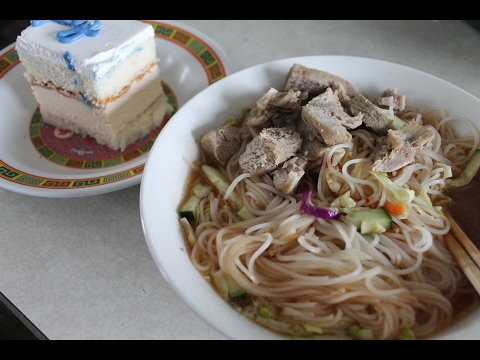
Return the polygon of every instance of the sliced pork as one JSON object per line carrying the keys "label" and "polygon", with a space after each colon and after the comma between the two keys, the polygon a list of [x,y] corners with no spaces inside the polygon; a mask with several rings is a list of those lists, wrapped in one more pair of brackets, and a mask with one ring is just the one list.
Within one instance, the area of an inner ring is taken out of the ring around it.
{"label": "sliced pork", "polygon": [[390,128],[390,124],[385,114],[382,113],[381,109],[380,109],[364,96],[362,94],[358,94],[352,98],[349,104],[348,108],[351,114],[355,116],[356,115],[363,114],[363,123],[381,136],[386,135]]}
{"label": "sliced pork", "polygon": [[285,90],[292,90],[305,92],[307,97],[310,99],[317,95],[321,94],[328,88],[332,88],[332,90],[337,91],[341,102],[345,106],[347,105],[351,97],[359,93],[359,89],[355,85],[340,77],[320,70],[309,68],[299,64],[295,64],[290,68],[285,85]]}
{"label": "sliced pork", "polygon": [[224,126],[207,132],[201,139],[201,146],[206,154],[219,164],[225,166],[231,158],[240,148],[242,140],[239,132],[239,128],[228,125]]}
{"label": "sliced pork", "polygon": [[384,91],[381,96],[377,101],[378,105],[386,107],[392,107],[393,110],[397,110],[402,111],[405,109],[406,100],[406,96],[404,95],[397,95],[397,89],[395,88],[389,88]]}
{"label": "sliced pork", "polygon": [[330,87],[324,93],[314,98],[306,105],[302,108],[302,119],[315,136],[319,140],[325,144],[330,146],[349,142],[352,137],[347,128],[354,129],[362,124],[362,114],[353,117],[345,112],[339,100],[337,91],[333,92]]}
{"label": "sliced pork", "polygon": [[296,155],[302,146],[302,141],[299,134],[294,132],[288,128],[265,128],[248,144],[245,151],[239,158],[239,165],[245,171],[257,176],[261,176],[276,170],[278,166]]}
{"label": "sliced pork", "polygon": [[338,95],[338,91],[334,91],[330,88],[326,88],[328,89],[322,94],[317,96],[310,101],[306,106],[319,107],[328,107],[332,112],[341,124],[347,128],[352,129],[359,127],[362,123],[363,114],[359,114],[353,117],[346,113],[339,99]]}
{"label": "sliced pork", "polygon": [[306,168],[308,163],[307,159],[299,157],[294,157],[283,164],[280,168],[276,170],[271,173],[273,180],[274,187],[278,190],[286,194],[293,194],[298,187],[299,182],[305,173]]}
{"label": "sliced pork", "polygon": [[314,134],[307,126],[304,121],[300,116],[296,122],[297,133],[298,132],[302,140],[302,151],[305,157],[310,161],[314,161],[319,159],[323,157],[330,147],[319,140]]}
{"label": "sliced pork", "polygon": [[413,163],[415,156],[417,150],[421,149],[426,145],[431,142],[435,135],[433,131],[428,127],[420,125],[414,121],[410,121],[399,130],[389,130],[388,135],[377,139],[377,147],[373,158],[374,162],[372,167],[372,171],[377,172],[390,172],[398,170],[405,166]]}
{"label": "sliced pork", "polygon": [[328,146],[323,143],[319,140],[315,138],[315,139],[304,144],[302,148],[305,157],[310,161],[315,161],[321,158],[323,158],[326,153],[330,150],[330,146]]}
{"label": "sliced pork", "polygon": [[301,102],[300,98],[301,92],[291,90],[280,92],[273,88],[270,88],[268,92],[263,95],[257,102],[257,106],[252,111],[247,121],[247,125],[259,131],[264,128],[271,127],[282,127],[292,123],[299,115],[301,111]]}

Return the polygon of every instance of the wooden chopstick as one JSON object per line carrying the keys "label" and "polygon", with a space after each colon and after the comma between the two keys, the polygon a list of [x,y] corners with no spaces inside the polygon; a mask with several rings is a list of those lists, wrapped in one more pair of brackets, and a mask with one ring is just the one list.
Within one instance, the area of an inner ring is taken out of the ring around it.
{"label": "wooden chopstick", "polygon": [[477,247],[464,232],[456,221],[449,212],[448,210],[445,210],[444,213],[449,220],[451,225],[451,230],[459,242],[465,249],[475,263],[480,267],[480,251]]}
{"label": "wooden chopstick", "polygon": [[451,226],[451,231],[444,236],[445,242],[458,263],[473,286],[480,295],[480,250],[476,247],[447,210],[444,210],[444,213],[450,222]]}

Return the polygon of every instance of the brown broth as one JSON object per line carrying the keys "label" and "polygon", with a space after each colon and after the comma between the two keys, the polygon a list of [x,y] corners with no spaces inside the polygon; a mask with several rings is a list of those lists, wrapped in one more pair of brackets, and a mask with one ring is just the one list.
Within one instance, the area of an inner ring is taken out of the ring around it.
{"label": "brown broth", "polygon": [[[453,314],[451,322],[437,329],[437,331],[427,338],[418,340],[425,340],[434,338],[454,326],[460,323],[474,312],[480,308],[480,296],[474,291],[472,286],[472,291],[467,293],[463,292],[456,295],[451,301],[453,309]],[[200,181],[204,184],[208,184],[208,181],[201,172],[191,168],[188,175],[185,189],[180,206],[192,195],[192,189],[196,182]],[[458,207],[469,207],[465,204],[470,204],[471,207],[479,203],[470,201],[473,195],[470,190],[466,189],[456,198],[455,202],[458,202]],[[249,304],[250,300],[248,298],[242,303],[238,303],[230,302],[230,305],[237,310],[245,304]],[[209,279],[209,275],[203,272],[202,275],[209,283],[214,291],[218,292],[215,287]],[[478,219],[471,222],[479,227],[477,234],[480,234],[480,222]],[[191,247],[185,239],[189,257],[191,253]],[[476,213],[470,209],[470,213],[472,217],[476,217]],[[480,187],[480,175],[476,177],[477,182]],[[469,223],[464,220],[463,223]],[[196,164],[200,165],[201,161]],[[417,315],[421,317],[421,313]]]}
{"label": "brown broth", "polygon": [[439,335],[461,322],[480,308],[480,298],[478,294],[474,291],[467,293],[457,294],[451,301],[453,309],[453,314],[451,322],[443,326],[438,328],[432,335],[425,339],[425,340],[434,338]]}
{"label": "brown broth", "polygon": [[480,221],[479,217],[480,205],[480,174],[477,173],[469,184],[461,188],[445,192],[453,200],[447,206],[450,213],[462,229],[475,245],[480,249]]}

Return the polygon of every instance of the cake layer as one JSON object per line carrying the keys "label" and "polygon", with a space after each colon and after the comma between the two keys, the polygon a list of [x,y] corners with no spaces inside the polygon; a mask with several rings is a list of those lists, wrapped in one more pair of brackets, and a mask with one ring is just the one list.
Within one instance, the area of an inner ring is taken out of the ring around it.
{"label": "cake layer", "polygon": [[164,116],[172,111],[172,107],[167,101],[167,97],[164,93],[159,76],[159,68],[157,64],[141,78],[134,82],[123,96],[111,101],[102,109],[87,106],[75,96],[70,96],[60,91],[47,87],[35,85],[32,86],[33,93],[40,105],[43,121],[59,128],[69,130],[80,135],[89,135],[95,138],[99,144],[106,145],[115,150],[124,150],[130,143],[147,134],[162,123]]}
{"label": "cake layer", "polygon": [[[100,35],[96,37],[90,37],[71,43],[62,43],[57,40],[57,33],[71,28],[52,21],[37,27],[30,26],[21,33],[16,42],[16,49],[22,62],[27,70],[25,75],[31,84],[48,84],[53,87],[77,94],[92,106],[101,107],[110,99],[120,96],[125,87],[129,85],[133,79],[145,72],[158,62],[152,25],[133,20],[99,20],[101,27]],[[68,62],[64,56],[69,51],[71,58]]]}

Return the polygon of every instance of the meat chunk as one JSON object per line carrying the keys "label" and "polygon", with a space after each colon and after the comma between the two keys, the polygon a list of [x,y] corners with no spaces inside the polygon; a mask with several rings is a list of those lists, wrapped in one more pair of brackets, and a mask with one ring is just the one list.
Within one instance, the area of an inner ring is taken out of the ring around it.
{"label": "meat chunk", "polygon": [[315,138],[314,140],[308,142],[304,142],[304,144],[302,147],[302,151],[304,152],[304,156],[310,161],[315,161],[321,158],[329,151],[330,147],[326,145],[319,140]]}
{"label": "meat chunk", "polygon": [[298,133],[293,133],[291,129],[285,128],[265,128],[248,144],[245,151],[239,158],[239,165],[245,171],[257,176],[261,176],[273,171],[281,164],[293,157],[302,148],[302,141]]}
{"label": "meat chunk", "polygon": [[229,125],[224,126],[207,132],[201,139],[201,146],[206,154],[220,165],[225,166],[229,160],[240,148],[242,140],[237,128]]}
{"label": "meat chunk", "polygon": [[315,98],[310,101],[310,104],[315,104],[315,106],[334,106],[342,109],[342,105],[339,99],[338,95],[338,91],[333,91],[332,88],[328,87],[323,93],[314,97]]}
{"label": "meat chunk", "polygon": [[296,127],[299,134],[302,140],[302,151],[305,157],[310,161],[314,161],[324,156],[330,147],[319,140],[312,131],[308,128],[303,119],[299,117],[296,122]]}
{"label": "meat chunk", "polygon": [[259,131],[264,128],[269,127],[282,127],[293,122],[299,115],[301,111],[301,101],[299,97],[302,92],[290,90],[284,92],[280,92],[273,88],[270,88],[268,92],[263,95],[257,102],[257,107],[253,109],[247,121],[247,125]]}
{"label": "meat chunk", "polygon": [[389,130],[388,135],[377,139],[377,148],[374,155],[374,163],[372,167],[372,171],[377,172],[391,172],[399,169],[414,162],[415,155],[417,150],[421,149],[426,145],[431,142],[434,137],[434,132],[428,127],[420,125],[414,121],[410,121],[399,130]]}
{"label": "meat chunk", "polygon": [[285,90],[292,90],[305,92],[307,97],[310,99],[322,93],[329,87],[338,92],[339,98],[344,107],[347,105],[351,97],[359,93],[359,89],[357,87],[341,77],[320,70],[309,68],[299,64],[295,64],[290,68],[285,85]]}
{"label": "meat chunk", "polygon": [[307,106],[320,107],[328,107],[332,112],[341,124],[347,128],[354,129],[362,124],[363,113],[353,117],[346,113],[343,108],[339,99],[338,95],[338,91],[334,91],[330,88],[326,88],[328,89],[322,94],[317,96],[310,101]]}
{"label": "meat chunk", "polygon": [[309,129],[314,133],[318,140],[330,146],[338,144],[347,143],[351,140],[352,136],[347,130],[347,128],[356,128],[362,124],[362,114],[352,117],[346,113],[340,103],[337,95],[337,91],[333,92],[330,87],[324,93],[314,98],[306,105],[302,108],[302,118]]}
{"label": "meat chunk", "polygon": [[352,137],[345,127],[340,124],[334,113],[332,113],[328,107],[305,107],[302,112],[302,117],[304,121],[311,130],[320,141],[328,145],[333,145],[347,143],[352,139]]}
{"label": "meat chunk", "polygon": [[380,109],[364,96],[362,94],[358,94],[352,98],[349,104],[349,110],[352,115],[356,115],[363,114],[363,123],[377,133],[382,136],[386,135],[390,127],[389,122],[387,118]]}
{"label": "meat chunk", "polygon": [[318,140],[315,135],[305,123],[301,117],[298,117],[296,121],[296,129],[300,136],[303,142],[303,146],[304,146],[309,142],[314,140]]}
{"label": "meat chunk", "polygon": [[293,194],[298,187],[299,182],[305,173],[306,165],[307,167],[308,161],[304,158],[299,157],[295,157],[285,162],[279,169],[272,172],[273,183],[275,188],[280,191],[286,194]]}
{"label": "meat chunk", "polygon": [[391,107],[392,107],[393,110],[397,110],[402,111],[405,109],[406,100],[406,96],[404,95],[397,95],[397,89],[395,88],[390,88],[385,90],[382,94],[380,98],[378,98],[377,102],[380,106]]}

